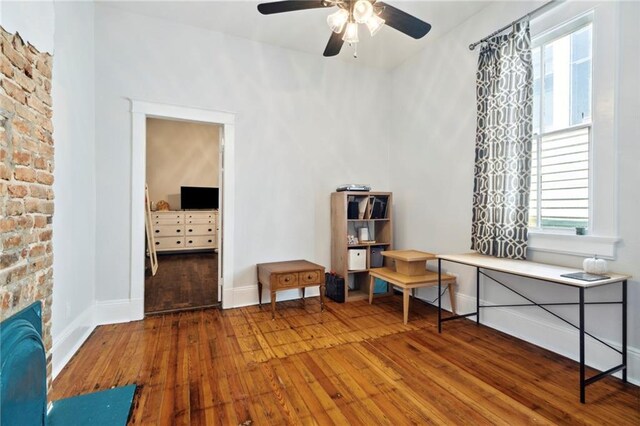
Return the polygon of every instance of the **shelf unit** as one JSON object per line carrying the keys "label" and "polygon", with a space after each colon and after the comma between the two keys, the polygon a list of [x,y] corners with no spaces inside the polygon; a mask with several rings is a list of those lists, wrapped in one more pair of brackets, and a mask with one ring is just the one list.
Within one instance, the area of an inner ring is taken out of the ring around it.
{"label": "shelf unit", "polygon": [[[392,193],[388,192],[376,192],[345,191],[331,193],[331,222],[332,230],[331,259],[331,267],[332,271],[345,278],[345,301],[352,301],[368,298],[369,288],[369,271],[371,267],[371,257],[372,249],[377,248],[385,250],[393,250],[393,236]],[[366,255],[366,268],[349,269],[349,252],[353,249],[364,250]],[[360,241],[356,244],[348,244],[348,236],[359,237],[360,230],[365,227],[368,229],[369,239],[374,241]],[[351,204],[352,217],[349,216],[349,202],[357,203],[357,218],[353,217],[355,213],[355,204]],[[385,258],[382,266],[388,266],[389,261]],[[382,293],[375,296],[386,295],[390,293]],[[383,203],[384,207],[380,207]]]}

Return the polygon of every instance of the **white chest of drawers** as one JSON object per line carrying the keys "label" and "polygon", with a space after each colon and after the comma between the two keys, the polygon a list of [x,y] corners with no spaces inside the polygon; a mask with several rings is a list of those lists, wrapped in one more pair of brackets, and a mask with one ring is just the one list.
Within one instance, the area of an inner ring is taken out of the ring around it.
{"label": "white chest of drawers", "polygon": [[217,248],[218,226],[218,211],[214,210],[198,210],[196,211],[166,211],[152,212],[152,220],[156,249],[158,252],[167,251],[180,251],[213,249]]}

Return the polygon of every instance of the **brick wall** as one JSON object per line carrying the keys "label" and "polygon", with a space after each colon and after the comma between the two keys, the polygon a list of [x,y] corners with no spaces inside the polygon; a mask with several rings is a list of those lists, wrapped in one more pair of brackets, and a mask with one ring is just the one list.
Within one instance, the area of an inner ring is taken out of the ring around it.
{"label": "brick wall", "polygon": [[43,325],[45,346],[47,351],[47,378],[51,378],[51,310],[53,277],[52,268],[52,217],[54,209],[53,180],[54,150],[53,142],[51,86],[52,58],[49,54],[39,52],[34,46],[24,43],[18,34],[12,35],[0,27],[0,260],[0,321],[37,300],[43,301]]}

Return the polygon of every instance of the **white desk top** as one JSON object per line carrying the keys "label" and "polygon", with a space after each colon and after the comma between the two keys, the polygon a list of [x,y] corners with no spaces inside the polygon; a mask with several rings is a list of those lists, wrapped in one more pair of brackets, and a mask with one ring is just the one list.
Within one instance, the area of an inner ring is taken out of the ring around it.
{"label": "white desk top", "polygon": [[583,272],[579,269],[534,262],[525,260],[517,260],[501,258],[474,253],[466,253],[464,254],[438,255],[438,258],[454,262],[468,265],[522,276],[531,278],[583,288],[594,287],[621,281],[628,279],[630,275],[625,275],[613,273],[605,273],[611,278],[590,282],[563,277],[560,275],[570,273]]}

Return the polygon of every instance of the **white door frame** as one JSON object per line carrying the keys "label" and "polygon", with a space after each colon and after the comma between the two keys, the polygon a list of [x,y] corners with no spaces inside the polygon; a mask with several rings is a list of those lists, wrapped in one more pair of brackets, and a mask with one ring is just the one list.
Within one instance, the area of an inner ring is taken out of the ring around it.
{"label": "white door frame", "polygon": [[234,230],[234,148],[235,114],[227,112],[131,100],[132,126],[131,211],[131,233],[130,298],[132,310],[132,320],[144,318],[144,266],[145,262],[144,221],[144,187],[146,179],[146,121],[148,117],[218,124],[223,128],[224,147],[222,152],[224,168],[222,179],[224,201],[221,214],[223,239],[219,239],[223,262],[218,269],[220,274],[223,270],[223,276],[219,278],[219,286],[223,291],[222,300],[223,308],[233,307],[232,295],[234,264],[233,242]]}

